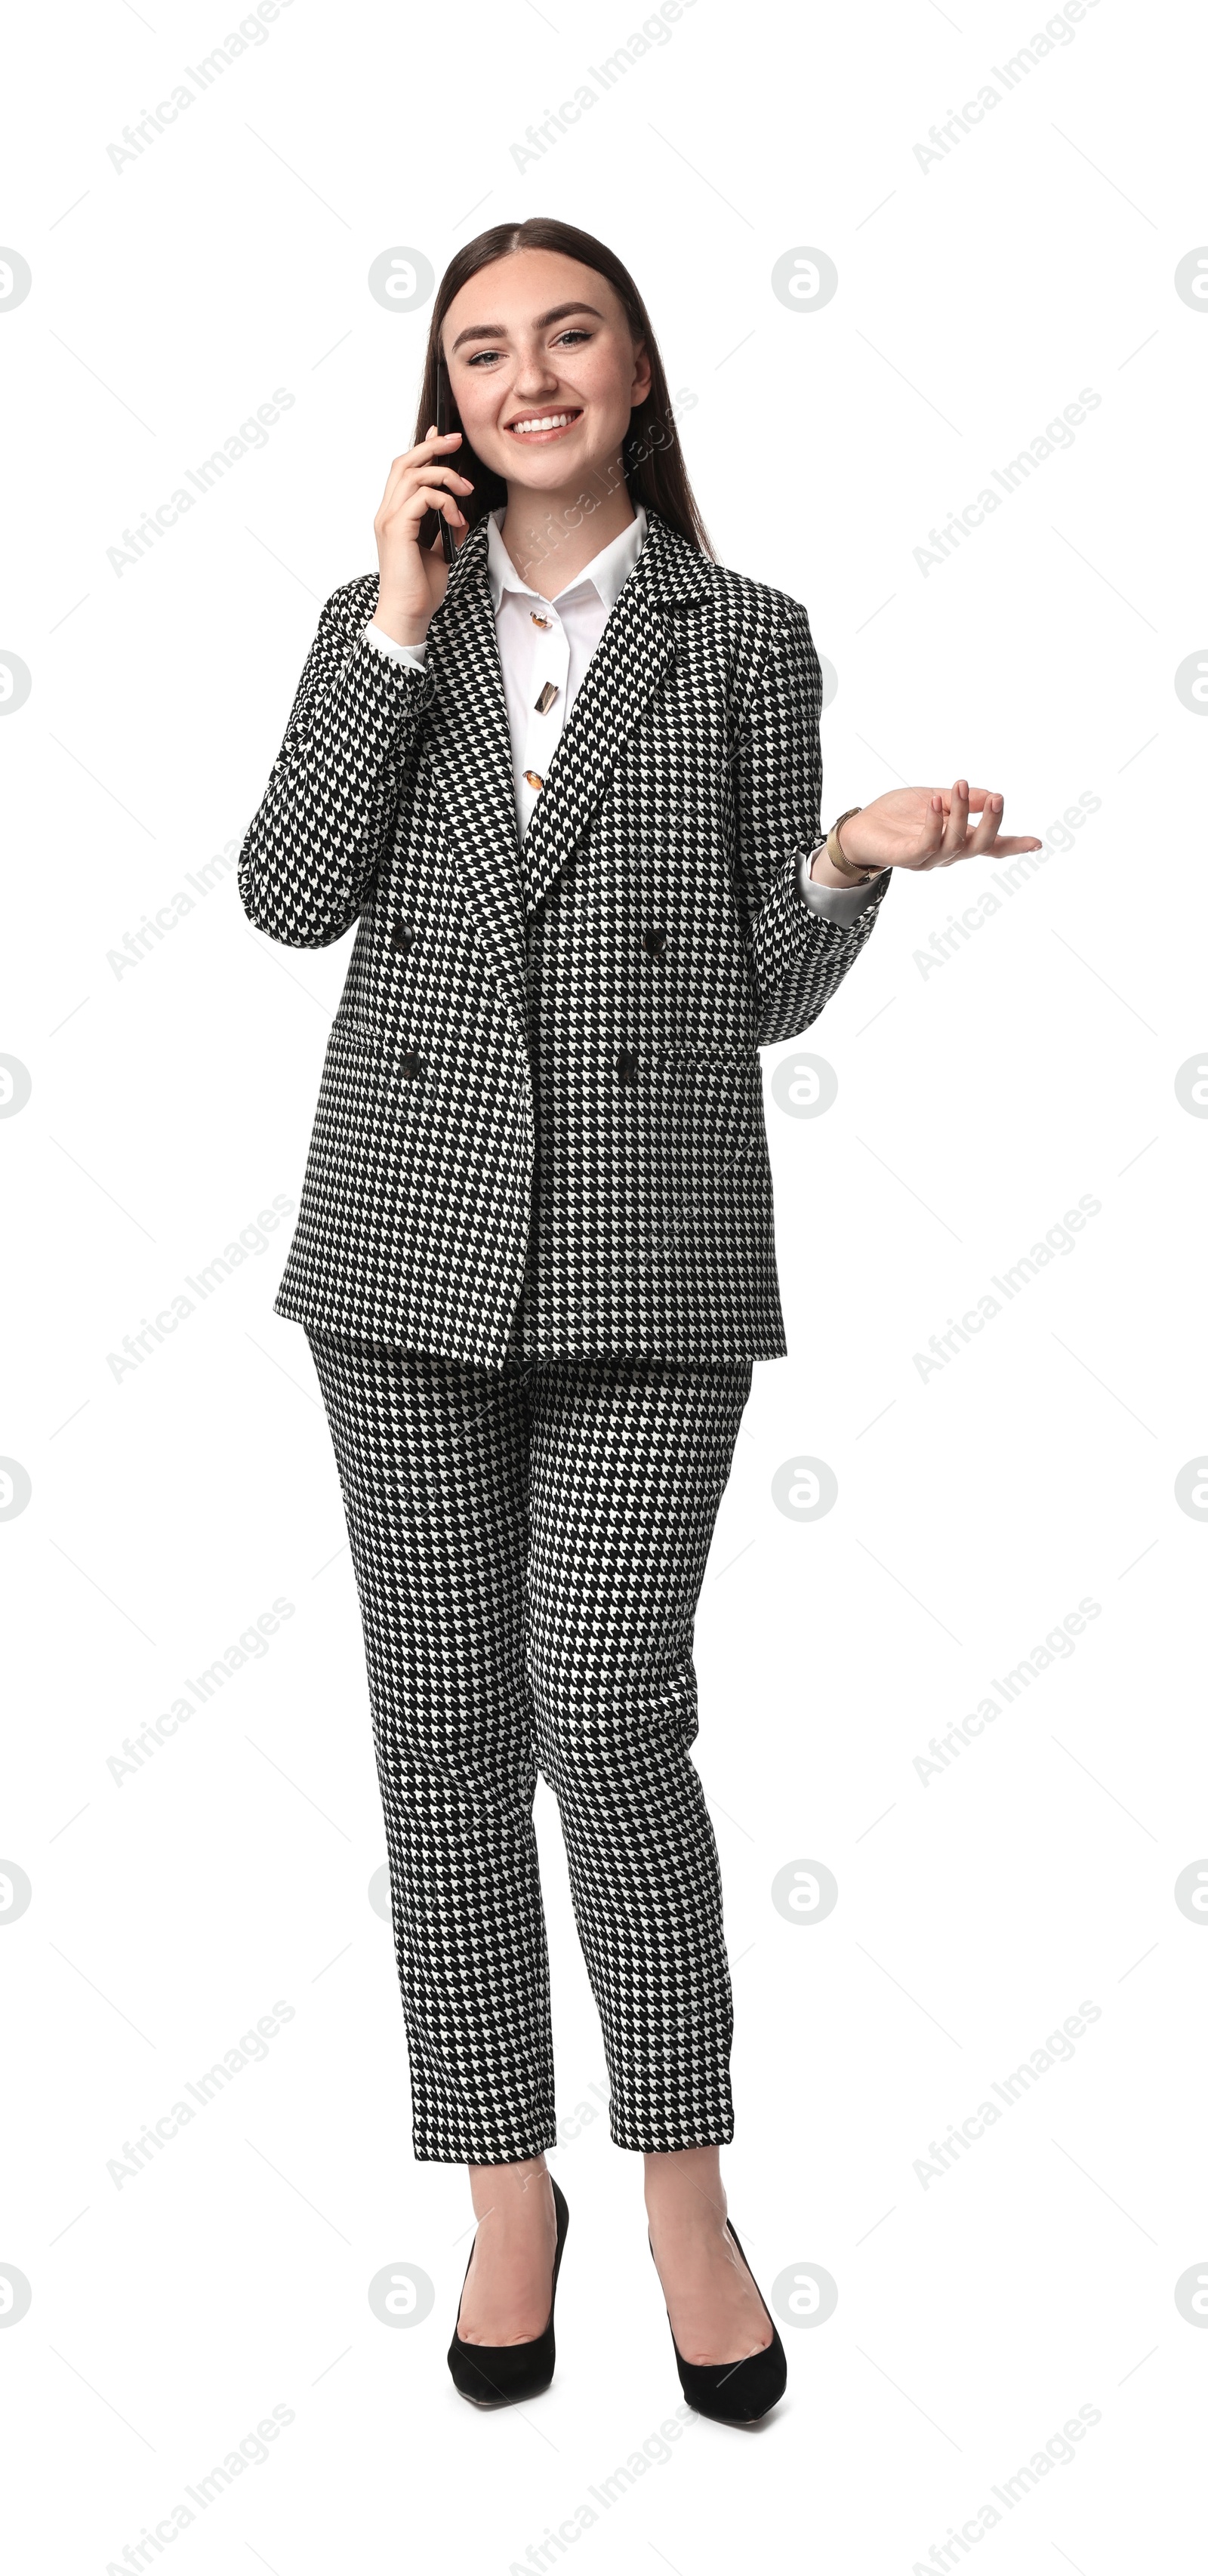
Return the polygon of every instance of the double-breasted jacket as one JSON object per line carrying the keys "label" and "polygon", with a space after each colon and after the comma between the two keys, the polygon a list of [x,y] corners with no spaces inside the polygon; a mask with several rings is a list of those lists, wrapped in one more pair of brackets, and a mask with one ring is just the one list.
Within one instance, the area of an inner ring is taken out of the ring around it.
{"label": "double-breasted jacket", "polygon": [[376,575],[350,581],[326,603],[265,795],[240,851],[239,889],[249,920],[277,941],[317,948],[357,929],[327,1049],[298,1219],[275,1308],[316,1330],[496,1367],[507,1357],[641,1352],[704,1362],[784,1354],[759,1048],[791,1039],[815,1020],[870,937],[890,875],[856,922],[844,927],[807,906],[797,881],[800,856],[819,838],[821,678],[805,609],[788,595],[712,563],[650,509],[646,539],[576,695],[523,843],[518,836],[506,708],[481,520],[464,539],[430,628],[424,668],[396,663],[363,640],[378,597]]}

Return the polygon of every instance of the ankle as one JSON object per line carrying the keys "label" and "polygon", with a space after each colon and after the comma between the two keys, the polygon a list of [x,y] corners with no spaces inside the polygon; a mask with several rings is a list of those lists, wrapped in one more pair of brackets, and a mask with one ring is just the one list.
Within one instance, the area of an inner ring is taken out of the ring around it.
{"label": "ankle", "polygon": [[733,2256],[732,2240],[729,2236],[725,2214],[710,2208],[691,2208],[648,2211],[648,2235],[657,2264],[679,2271],[685,2264],[694,2268],[704,2259],[712,2265],[719,2258]]}
{"label": "ankle", "polygon": [[495,2226],[526,2228],[555,2220],[552,2179],[543,2157],[499,2165],[471,2165],[467,2167],[474,2213],[480,2224],[492,2221]]}
{"label": "ankle", "polygon": [[645,2206],[652,2235],[694,2237],[725,2234],[727,2203],[716,2147],[646,2155],[645,2164]]}

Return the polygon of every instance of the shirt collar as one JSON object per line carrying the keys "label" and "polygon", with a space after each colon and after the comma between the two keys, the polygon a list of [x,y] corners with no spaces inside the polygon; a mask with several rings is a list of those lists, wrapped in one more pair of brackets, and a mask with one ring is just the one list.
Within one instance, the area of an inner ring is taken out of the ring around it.
{"label": "shirt collar", "polygon": [[557,608],[589,582],[595,589],[607,613],[611,611],[641,552],[647,533],[647,515],[639,502],[633,522],[599,552],[552,604],[519,576],[507,552],[500,531],[507,504],[489,512],[487,548],[487,565],[493,608],[497,616],[505,591],[541,598],[543,606]]}

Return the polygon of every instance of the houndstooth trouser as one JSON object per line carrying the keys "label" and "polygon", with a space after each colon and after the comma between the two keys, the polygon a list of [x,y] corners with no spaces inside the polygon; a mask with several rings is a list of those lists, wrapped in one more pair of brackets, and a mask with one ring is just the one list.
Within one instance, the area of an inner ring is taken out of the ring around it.
{"label": "houndstooth trouser", "polygon": [[603,2031],[614,2142],[638,2152],[727,2142],[734,2134],[729,2075],[732,2010],[715,1840],[690,1748],[698,1727],[692,1636],[695,1606],[752,1376],[751,1362],[692,1364],[638,1357],[507,1361],[501,1371],[309,1334],[337,1458],[361,1607],[411,2081],[414,2153],[422,2161],[509,2162],[555,2144],[548,1964],[532,1809],[538,1767],[558,1802],[576,1922]]}

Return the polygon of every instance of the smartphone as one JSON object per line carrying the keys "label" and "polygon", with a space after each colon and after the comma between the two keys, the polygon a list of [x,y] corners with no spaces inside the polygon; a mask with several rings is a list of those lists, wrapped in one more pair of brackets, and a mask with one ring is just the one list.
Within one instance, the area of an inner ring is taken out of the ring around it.
{"label": "smartphone", "polygon": [[[450,429],[451,395],[445,362],[442,354],[438,356],[437,378],[436,425],[438,433],[445,433]],[[453,530],[447,518],[442,514],[437,514],[444,561],[451,566],[456,558],[456,547]]]}

